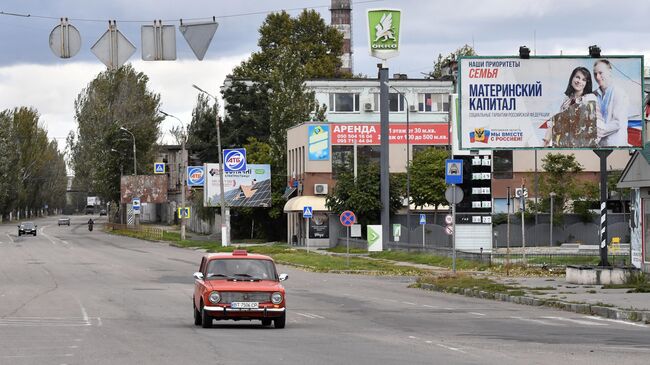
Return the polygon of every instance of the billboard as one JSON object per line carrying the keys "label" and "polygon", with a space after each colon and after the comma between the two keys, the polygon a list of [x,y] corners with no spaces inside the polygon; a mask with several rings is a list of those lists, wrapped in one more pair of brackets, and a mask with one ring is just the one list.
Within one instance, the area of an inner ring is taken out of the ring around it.
{"label": "billboard", "polygon": [[308,128],[308,155],[310,161],[325,161],[329,160],[329,126],[325,125],[310,125]]}
{"label": "billboard", "polygon": [[400,27],[401,19],[401,10],[393,9],[371,9],[367,11],[369,50],[371,56],[385,60],[399,55],[399,47],[401,35]]}
{"label": "billboard", "polygon": [[[271,169],[269,164],[247,164],[247,170],[239,172],[225,172],[223,177],[224,181],[224,192],[225,202],[227,206],[236,207],[271,207]],[[204,206],[209,207],[216,207],[220,206],[221,199],[220,192],[220,171],[218,163],[209,163],[204,165],[206,173],[205,175],[204,198]]]}
{"label": "billboard", "polygon": [[459,69],[460,90],[459,149],[576,148],[629,148],[640,147],[642,143],[643,83],[643,56],[617,56],[601,58],[559,56],[555,57],[534,57],[527,59],[512,57],[461,57]]}
{"label": "billboard", "polygon": [[139,198],[142,203],[165,203],[169,200],[167,199],[168,175],[126,175],[121,177],[121,197],[120,202],[123,204],[131,204],[134,198]]}
{"label": "billboard", "polygon": [[[351,145],[355,144],[362,145],[380,145],[380,123],[337,123],[332,125],[331,141],[332,145]],[[447,123],[409,123],[409,143],[413,145],[425,145],[448,144],[449,136],[449,129]],[[391,123],[389,126],[389,144],[407,144],[406,123]]]}

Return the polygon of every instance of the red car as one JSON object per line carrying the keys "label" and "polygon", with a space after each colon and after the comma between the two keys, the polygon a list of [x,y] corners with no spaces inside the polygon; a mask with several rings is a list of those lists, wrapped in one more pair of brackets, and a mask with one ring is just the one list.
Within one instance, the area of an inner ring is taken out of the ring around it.
{"label": "red car", "polygon": [[274,328],[284,328],[286,321],[286,306],[285,289],[280,283],[288,278],[287,274],[277,274],[274,261],[268,256],[256,254],[250,254],[244,250],[235,250],[231,253],[216,253],[204,255],[198,272],[194,273],[195,285],[193,300],[194,323],[205,328],[212,327],[213,320],[261,320],[262,326],[270,326],[273,321]]}

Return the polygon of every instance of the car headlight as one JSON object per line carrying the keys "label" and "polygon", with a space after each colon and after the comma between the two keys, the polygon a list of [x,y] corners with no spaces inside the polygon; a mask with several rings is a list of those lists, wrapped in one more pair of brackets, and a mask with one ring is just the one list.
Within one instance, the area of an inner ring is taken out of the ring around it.
{"label": "car headlight", "polygon": [[219,302],[221,298],[219,293],[215,291],[214,291],[209,294],[209,298],[208,298],[211,303],[215,304]]}
{"label": "car headlight", "polygon": [[273,304],[279,304],[283,301],[283,297],[281,293],[279,292],[274,292],[271,296],[271,300]]}

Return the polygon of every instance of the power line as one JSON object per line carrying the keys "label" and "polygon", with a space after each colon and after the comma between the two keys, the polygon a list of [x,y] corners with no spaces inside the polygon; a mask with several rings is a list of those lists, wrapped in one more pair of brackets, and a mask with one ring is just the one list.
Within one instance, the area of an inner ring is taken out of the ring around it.
{"label": "power line", "polygon": [[[223,19],[228,18],[239,17],[272,13],[282,11],[292,11],[306,9],[311,9],[328,8],[330,5],[319,5],[321,6],[304,7],[285,9],[268,10],[252,12],[231,14],[211,17],[191,18],[169,19],[163,19],[162,22],[173,22],[181,20],[191,21],[212,20],[216,18]],[[19,17],[60,20],[61,17],[41,15],[27,14],[10,12],[0,11],[0,15]],[[90,22],[106,22],[108,19],[77,18],[68,18],[69,21]],[[124,23],[148,23],[152,21],[151,19],[143,20],[135,20],[132,19],[128,20],[114,20]],[[381,2],[385,0],[365,0],[352,3],[357,4]]]}

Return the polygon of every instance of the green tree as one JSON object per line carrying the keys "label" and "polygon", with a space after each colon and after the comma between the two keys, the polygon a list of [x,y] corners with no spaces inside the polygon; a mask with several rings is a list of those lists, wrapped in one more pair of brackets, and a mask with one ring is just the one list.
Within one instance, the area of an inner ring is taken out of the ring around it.
{"label": "green tree", "polygon": [[568,154],[552,153],[545,156],[542,160],[542,168],[546,172],[539,177],[540,200],[536,208],[532,202],[529,205],[531,210],[546,211],[550,211],[550,192],[555,193],[554,204],[554,217],[556,222],[560,222],[563,213],[572,211],[581,214],[586,214],[586,205],[582,204],[575,206],[570,203],[573,201],[587,201],[597,199],[598,189],[596,184],[589,182],[581,182],[578,178],[577,174],[584,170],[583,168],[577,161],[574,154]]}
{"label": "green tree", "polygon": [[[202,93],[197,96],[197,103],[192,112],[192,119],[188,128],[188,133],[187,148],[195,154],[199,159],[201,163],[218,162],[219,154],[216,124],[218,116],[218,105],[215,100],[214,104],[210,104],[210,98]],[[220,132],[223,133],[225,128],[221,125]]]}
{"label": "green tree", "polygon": [[475,50],[469,45],[466,44],[459,48],[455,51],[443,58],[442,54],[439,54],[437,59],[434,63],[434,67],[433,71],[429,75],[429,77],[435,79],[443,79],[451,75],[445,74],[444,70],[449,67],[452,63],[457,61],[461,56],[475,56],[476,54]]}
{"label": "green tree", "polygon": [[446,204],[445,195],[446,186],[445,177],[445,161],[449,156],[449,151],[435,148],[428,148],[414,155],[414,157],[408,169],[410,173],[410,186],[411,202],[416,206],[420,207],[427,205],[436,207],[441,204]]}
{"label": "green tree", "polygon": [[70,133],[67,141],[71,166],[75,174],[74,184],[76,188],[96,195],[106,201],[119,201],[120,187],[120,173],[133,173],[133,140],[130,134],[119,128],[124,127],[134,135],[136,144],[137,174],[144,174],[152,164],[155,152],[154,146],[159,136],[159,125],[163,118],[158,112],[160,103],[160,96],[147,89],[149,79],[144,73],[138,72],[130,65],[125,65],[114,71],[109,70],[102,72],[83,89],[75,101],[75,117],[78,123],[77,130]]}
{"label": "green tree", "polygon": [[[336,184],[331,194],[326,197],[326,205],[330,211],[339,214],[346,210],[351,210],[355,212],[358,222],[363,225],[379,223],[382,206],[380,196],[380,169],[379,164],[366,161],[361,161],[358,166],[357,178],[355,179],[353,173],[348,171],[343,172],[338,176]],[[390,174],[390,210],[391,214],[396,213],[402,206],[402,198],[404,195],[404,178],[403,174]]]}

